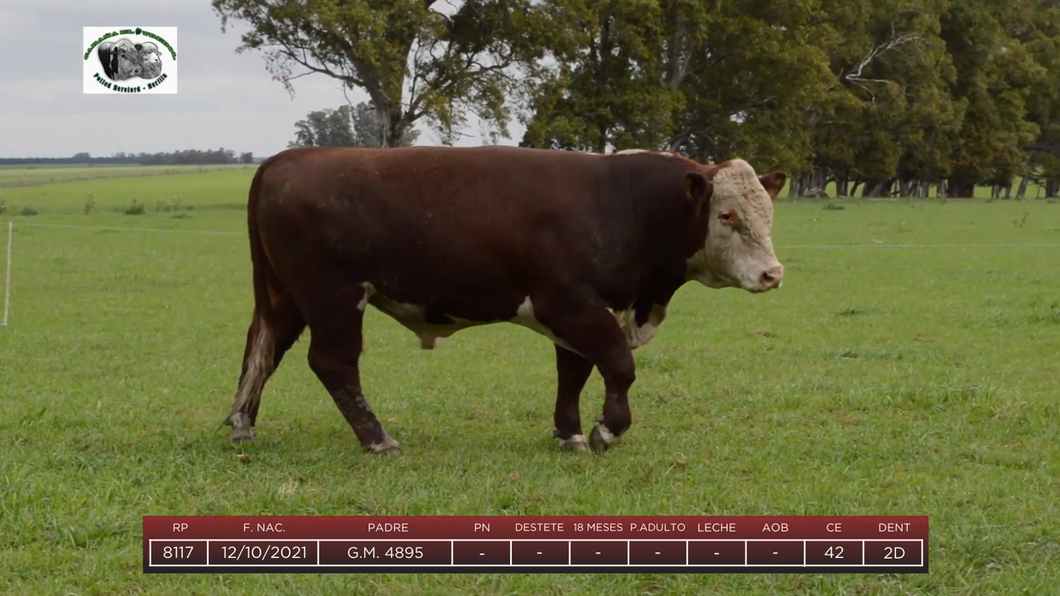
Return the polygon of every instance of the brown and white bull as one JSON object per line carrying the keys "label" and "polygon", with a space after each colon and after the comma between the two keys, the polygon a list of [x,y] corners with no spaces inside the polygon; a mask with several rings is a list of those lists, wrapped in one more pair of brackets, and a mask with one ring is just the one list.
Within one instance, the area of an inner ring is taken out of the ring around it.
{"label": "brown and white bull", "polygon": [[[509,321],[533,329],[554,341],[558,379],[553,435],[568,450],[603,450],[616,443],[632,423],[628,392],[636,377],[632,350],[650,341],[665,318],[669,301],[679,287],[694,280],[713,288],[733,287],[756,293],[780,287],[784,271],[772,247],[773,201],[787,179],[782,171],[760,176],[742,159],[709,166],[672,154],[634,151],[610,155],[504,147],[454,148],[414,147],[389,149],[301,148],[284,151],[262,163],[251,184],[248,217],[255,303],[235,402],[227,419],[233,443],[253,439],[263,386],[307,325],[312,331],[307,361],[369,453],[399,454],[399,444],[387,433],[362,394],[359,365],[364,311],[370,304],[418,335],[424,348],[434,348],[435,339],[474,326]],[[595,366],[605,382],[603,413],[586,440],[579,413],[580,393]]]}

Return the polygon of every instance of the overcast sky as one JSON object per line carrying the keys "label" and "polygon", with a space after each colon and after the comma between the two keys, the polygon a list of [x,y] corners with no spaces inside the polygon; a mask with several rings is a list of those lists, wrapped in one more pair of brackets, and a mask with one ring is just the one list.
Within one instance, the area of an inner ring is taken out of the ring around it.
{"label": "overcast sky", "polygon": [[[85,3],[66,0],[5,0],[0,3],[0,127],[0,157],[67,157],[83,150],[100,157],[121,151],[138,153],[222,147],[263,157],[282,150],[294,136],[294,123],[313,110],[336,107],[346,102],[340,84],[320,74],[297,79],[294,98],[267,72],[262,52],[235,53],[241,29],[237,26],[222,34],[219,19],[206,0],[94,0]],[[178,27],[179,86],[176,95],[148,95],[82,94],[83,51],[82,28],[86,26],[145,28],[167,26]],[[467,130],[459,145],[478,145],[482,142],[477,123]],[[502,144],[516,144],[524,131],[517,122],[509,126],[514,140],[502,140]],[[425,130],[417,144],[438,144],[438,135]],[[354,103],[368,98],[359,92],[349,96]]]}

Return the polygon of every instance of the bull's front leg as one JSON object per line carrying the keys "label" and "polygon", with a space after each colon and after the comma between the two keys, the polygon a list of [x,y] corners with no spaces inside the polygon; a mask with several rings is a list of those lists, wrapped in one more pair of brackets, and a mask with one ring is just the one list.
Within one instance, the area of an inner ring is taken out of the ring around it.
{"label": "bull's front leg", "polygon": [[[628,391],[635,379],[635,366],[631,351],[623,338],[623,349],[614,349],[604,363],[598,364],[604,378],[605,394],[602,417],[597,418],[598,425],[592,429],[589,439],[590,447],[596,451],[604,451],[619,442],[621,436],[631,426],[632,418],[628,400]],[[610,374],[603,370],[610,370]]]}
{"label": "bull's front leg", "polygon": [[[564,299],[552,301],[544,300],[536,311],[538,320],[549,328],[559,343],[566,343],[574,351],[596,366],[604,380],[605,392],[603,415],[590,434],[589,445],[593,450],[603,451],[615,444],[631,425],[632,420],[627,394],[635,379],[635,364],[630,346],[614,317],[598,300],[586,300],[580,304],[571,300],[569,293]],[[576,428],[580,431],[580,418],[577,428],[571,424],[569,397],[564,404],[564,420],[568,422],[565,428],[557,427],[557,433],[570,433]],[[582,387],[592,369],[583,368],[577,371],[568,370],[570,381],[580,377]],[[557,421],[560,416],[560,399],[557,399]],[[565,367],[557,360],[558,367]],[[561,387],[561,396],[565,390]]]}

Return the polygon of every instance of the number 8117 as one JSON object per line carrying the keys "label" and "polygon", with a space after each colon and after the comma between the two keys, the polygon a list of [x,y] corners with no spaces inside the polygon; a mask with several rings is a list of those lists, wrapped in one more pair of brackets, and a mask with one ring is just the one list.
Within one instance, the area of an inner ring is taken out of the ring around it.
{"label": "number 8117", "polygon": [[194,549],[194,545],[182,545],[178,546],[164,546],[162,556],[166,559],[186,559],[191,558]]}

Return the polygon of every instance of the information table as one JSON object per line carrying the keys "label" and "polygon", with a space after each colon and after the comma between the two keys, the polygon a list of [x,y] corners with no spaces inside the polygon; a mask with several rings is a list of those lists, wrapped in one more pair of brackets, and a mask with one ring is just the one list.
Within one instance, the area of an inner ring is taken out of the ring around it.
{"label": "information table", "polygon": [[775,573],[779,572],[922,573],[928,572],[928,517],[893,517],[334,517],[144,517],[144,573]]}

